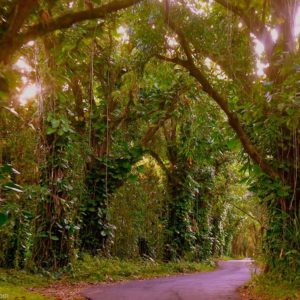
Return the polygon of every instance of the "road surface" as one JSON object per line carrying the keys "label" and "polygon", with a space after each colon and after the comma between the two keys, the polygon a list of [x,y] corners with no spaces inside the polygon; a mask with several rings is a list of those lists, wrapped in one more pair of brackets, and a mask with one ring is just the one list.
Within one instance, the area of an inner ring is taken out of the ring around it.
{"label": "road surface", "polygon": [[93,300],[220,300],[218,299],[235,300],[240,298],[237,289],[250,279],[251,273],[250,267],[252,262],[249,258],[243,260],[233,260],[220,262],[217,270],[210,272],[192,274],[145,280],[137,280],[106,285],[101,284],[83,291],[82,295],[88,299]]}

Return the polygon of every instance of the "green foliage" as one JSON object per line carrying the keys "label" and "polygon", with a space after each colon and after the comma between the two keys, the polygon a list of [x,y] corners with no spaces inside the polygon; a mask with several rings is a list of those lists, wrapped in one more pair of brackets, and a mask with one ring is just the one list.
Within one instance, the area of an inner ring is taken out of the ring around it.
{"label": "green foliage", "polygon": [[73,279],[76,280],[99,281],[114,280],[151,278],[161,276],[165,276],[178,273],[200,272],[205,271],[213,270],[215,264],[211,263],[199,263],[182,261],[166,263],[156,262],[141,260],[102,259],[95,257],[85,256],[83,261],[78,261],[73,270]]}
{"label": "green foliage", "polygon": [[47,121],[49,123],[49,127],[48,125],[46,132],[47,135],[56,134],[61,137],[64,135],[66,135],[68,137],[70,133],[74,133],[74,130],[71,128],[70,123],[66,117],[64,116],[60,116],[62,117],[58,118],[51,114],[48,114]]}
{"label": "green foliage", "polygon": [[115,226],[108,221],[108,208],[107,197],[123,184],[126,179],[132,180],[134,175],[129,175],[133,164],[140,159],[142,152],[138,149],[133,149],[133,152],[127,154],[129,158],[115,158],[94,159],[90,164],[86,179],[86,184],[89,195],[81,207],[82,219],[80,235],[81,235],[81,246],[82,250],[87,251],[95,255],[96,253],[101,252],[105,253],[106,249],[113,238]]}
{"label": "green foliage", "polygon": [[60,272],[51,273],[47,272],[43,274],[34,274],[23,271],[19,271],[6,269],[0,269],[0,294],[8,294],[9,297],[19,297],[24,296],[28,299],[33,300],[52,299],[54,298],[45,297],[34,292],[28,291],[28,288],[33,288],[44,287],[50,284],[60,283],[71,284],[73,288],[75,282],[107,282],[134,279],[154,278],[160,276],[167,276],[182,273],[205,272],[213,270],[216,265],[212,262],[200,263],[181,261],[166,264],[158,261],[154,262],[142,260],[125,260],[114,258],[107,259],[99,257],[92,257],[84,254],[83,259],[77,261],[72,268],[68,270],[60,270]]}
{"label": "green foliage", "polygon": [[16,170],[9,164],[5,164],[2,166],[0,166],[0,187],[3,193],[10,191],[11,191],[19,193],[23,192],[21,186],[17,184],[12,180],[12,176],[21,174]]}
{"label": "green foliage", "polygon": [[113,194],[109,198],[110,203],[109,214],[111,217],[111,222],[116,226],[114,242],[112,246],[111,255],[125,259],[127,258],[131,259],[135,257],[142,256],[146,253],[141,253],[139,242],[142,237],[148,245],[149,254],[154,260],[161,259],[163,254],[164,232],[164,219],[163,215],[165,210],[166,202],[165,179],[160,169],[150,157],[145,156],[141,162],[133,166],[132,174],[138,179],[134,181],[128,181]]}
{"label": "green foliage", "polygon": [[[2,1],[0,6],[0,44],[5,46],[0,52],[0,59],[11,52],[14,60],[1,62],[0,83],[0,265],[7,267],[42,269],[70,268],[84,252],[130,258],[138,254],[144,258],[202,260],[221,255],[257,255],[262,249],[268,266],[290,280],[300,271],[299,178],[299,41],[295,42],[293,52],[288,48],[293,41],[285,35],[291,12],[286,18],[277,17],[285,12],[276,8],[276,1],[228,1],[226,8],[217,1],[171,1],[167,11],[159,1],[143,1],[127,10],[96,20],[86,20],[44,35],[48,22],[59,16],[86,9],[84,0],[72,1],[40,1],[16,27],[11,23],[11,12],[16,11],[15,1]],[[37,32],[41,38],[22,46],[19,52],[17,45],[24,39],[16,37],[41,21],[43,25]],[[269,51],[270,42],[265,44],[265,54],[257,54],[254,47],[258,40],[263,41],[274,27],[280,36]],[[37,94],[21,105],[18,101],[29,86],[39,87]],[[257,66],[263,63],[267,66],[262,77],[257,74]],[[103,1],[93,1],[93,6],[100,6]]]}
{"label": "green foliage", "polygon": [[271,272],[266,274],[260,274],[253,277],[249,284],[250,295],[253,297],[256,297],[260,299],[280,300],[289,299],[299,299],[300,293],[300,287],[299,278],[297,279],[293,278],[292,280],[287,280],[281,277],[278,272],[274,273],[275,272]]}
{"label": "green foliage", "polygon": [[17,299],[22,299],[35,300],[53,300],[53,298],[47,297],[40,295],[37,293],[27,291],[26,288],[21,287],[17,287],[14,285],[10,285],[6,284],[2,286],[0,285],[0,294],[6,296],[4,295],[8,295],[8,298]]}

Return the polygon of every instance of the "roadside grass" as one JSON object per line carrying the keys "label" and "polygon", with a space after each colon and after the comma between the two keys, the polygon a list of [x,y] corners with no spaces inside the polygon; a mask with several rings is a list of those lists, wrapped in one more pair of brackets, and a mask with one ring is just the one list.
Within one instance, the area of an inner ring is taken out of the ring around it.
{"label": "roadside grass", "polygon": [[222,256],[218,258],[219,260],[226,261],[233,260],[234,258],[230,256]]}
{"label": "roadside grass", "polygon": [[85,256],[83,260],[76,263],[68,276],[69,279],[80,281],[87,281],[91,282],[98,281],[117,281],[127,279],[143,279],[171,275],[179,273],[205,272],[213,270],[216,265],[212,262],[202,263],[183,261],[165,263],[161,262],[154,262],[147,260],[123,260],[115,258],[107,259],[99,258],[97,257]]}
{"label": "roadside grass", "polygon": [[[86,255],[82,260],[78,260],[74,265],[69,268],[60,272],[51,273],[35,274],[22,270],[4,269],[0,269],[0,296],[5,299],[17,299],[36,300],[55,299],[37,294],[36,291],[46,290],[48,286],[52,286],[58,284],[62,289],[65,285],[67,294],[69,288],[73,289],[75,284],[85,282],[89,283],[102,282],[110,282],[133,279],[142,279],[159,277],[185,273],[202,272],[211,271],[217,266],[212,262],[200,263],[184,261],[166,263],[160,262],[155,262],[147,260],[123,260],[115,258],[106,259],[98,257],[93,257]],[[9,296],[4,298],[7,294]]]}
{"label": "roadside grass", "polygon": [[250,282],[248,284],[248,290],[250,299],[271,300],[300,300],[300,283],[287,281],[282,279],[278,278],[277,274],[269,273],[254,275]]}
{"label": "roadside grass", "polygon": [[240,260],[246,258],[242,256],[227,256],[223,255],[225,256],[221,256],[217,259],[220,260],[226,261],[233,260]]}
{"label": "roadside grass", "polygon": [[22,270],[6,269],[0,269],[0,291],[1,299],[14,299],[39,300],[52,299],[54,298],[45,297],[36,293],[34,293],[28,290],[29,288],[37,286],[44,286],[50,283],[52,281],[47,277],[42,275],[36,274],[31,274],[28,272]]}
{"label": "roadside grass", "polygon": [[17,287],[13,285],[7,284],[3,285],[5,286],[0,285],[0,299],[6,299],[8,300],[12,299],[27,300],[38,300],[55,299],[53,298],[46,297],[37,293],[32,292],[28,291],[25,287]]}

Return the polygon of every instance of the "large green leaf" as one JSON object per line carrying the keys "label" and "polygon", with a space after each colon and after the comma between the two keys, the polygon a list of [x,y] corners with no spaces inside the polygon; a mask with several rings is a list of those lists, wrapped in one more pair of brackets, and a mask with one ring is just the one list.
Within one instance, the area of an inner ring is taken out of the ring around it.
{"label": "large green leaf", "polygon": [[7,224],[8,219],[9,219],[7,214],[3,213],[0,213],[0,226],[3,226],[6,222]]}

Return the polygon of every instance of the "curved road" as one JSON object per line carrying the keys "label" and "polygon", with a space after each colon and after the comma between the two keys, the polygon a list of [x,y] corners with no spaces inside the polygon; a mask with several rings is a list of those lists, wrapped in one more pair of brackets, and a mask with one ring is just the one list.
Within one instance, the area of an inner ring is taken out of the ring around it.
{"label": "curved road", "polygon": [[223,299],[232,300],[239,299],[239,295],[237,289],[250,279],[251,273],[250,269],[251,259],[245,259],[243,260],[233,260],[220,262],[217,270],[210,272],[192,274],[145,280],[139,280],[117,283],[106,285],[99,285],[83,291],[82,295],[88,299],[93,300],[216,300]]}

